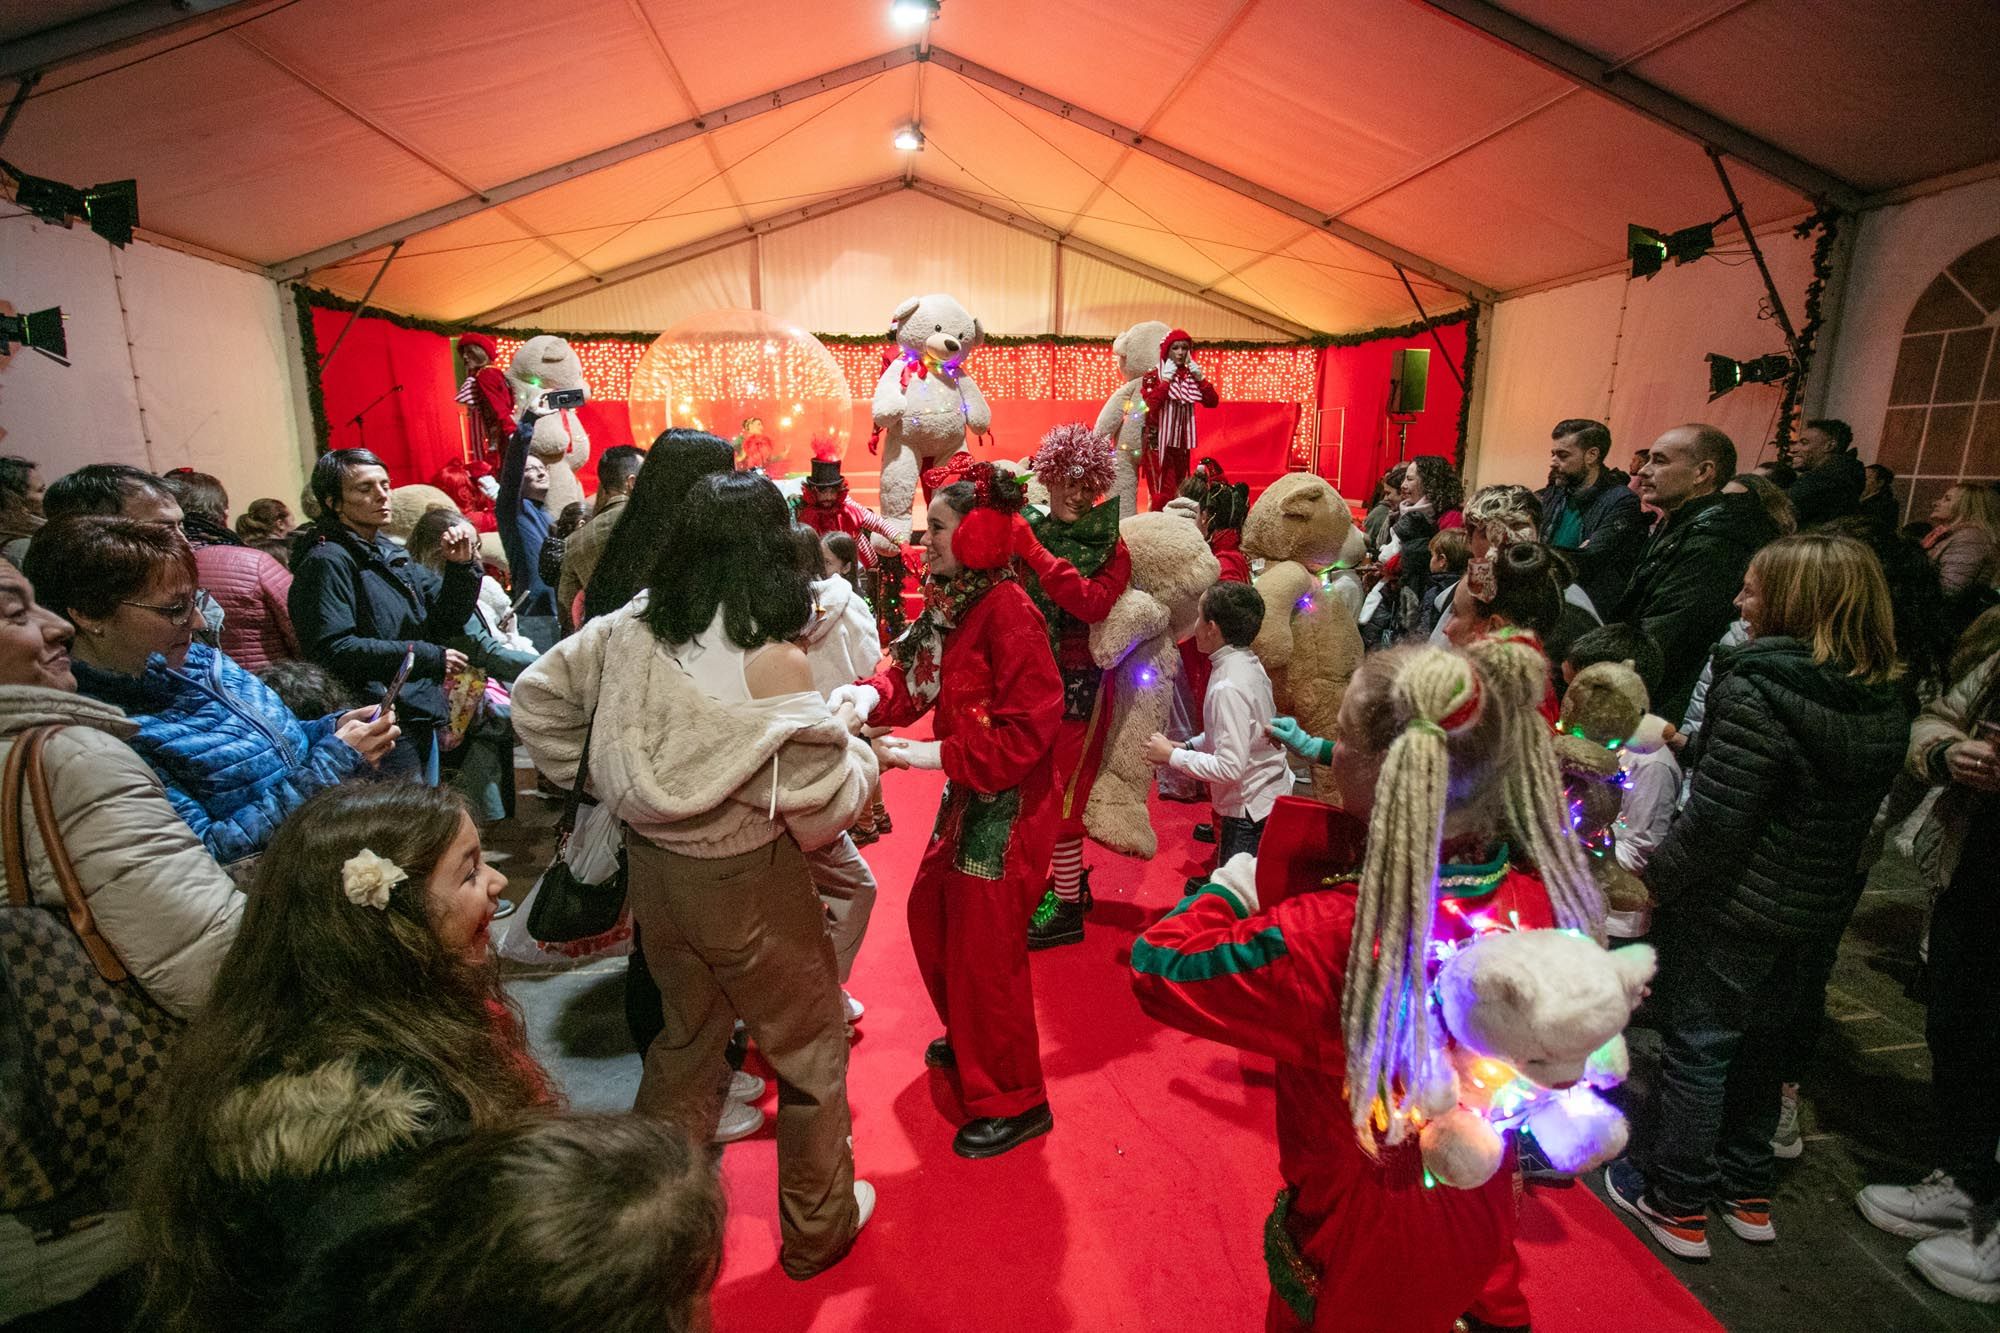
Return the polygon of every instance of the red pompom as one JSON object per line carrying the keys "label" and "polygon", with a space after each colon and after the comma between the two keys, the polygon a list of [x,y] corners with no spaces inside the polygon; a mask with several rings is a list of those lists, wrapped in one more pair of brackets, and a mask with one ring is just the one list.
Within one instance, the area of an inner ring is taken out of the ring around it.
{"label": "red pompom", "polygon": [[975,570],[991,570],[1005,567],[1013,557],[1013,515],[994,508],[982,506],[968,512],[954,531],[952,539],[952,554],[963,568]]}

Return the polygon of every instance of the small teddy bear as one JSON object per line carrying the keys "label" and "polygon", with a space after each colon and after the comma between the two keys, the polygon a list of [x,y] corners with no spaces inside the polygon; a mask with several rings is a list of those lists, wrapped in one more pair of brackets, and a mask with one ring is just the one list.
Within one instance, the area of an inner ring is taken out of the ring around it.
{"label": "small teddy bear", "polygon": [[[1567,689],[1557,727],[1556,743],[1573,824],[1613,912],[1631,913],[1651,905],[1644,883],[1618,863],[1615,853],[1613,825],[1618,821],[1624,791],[1619,754],[1636,740],[1645,745],[1648,699],[1645,686],[1630,664],[1601,662],[1582,669]],[[1663,725],[1651,730],[1653,749]]]}
{"label": "small teddy bear", "polygon": [[1114,339],[1112,347],[1125,382],[1109,396],[1094,425],[1095,432],[1113,440],[1116,446],[1115,473],[1111,494],[1119,501],[1121,518],[1130,518],[1136,513],[1140,457],[1143,451],[1147,409],[1140,387],[1147,372],[1156,368],[1159,344],[1171,329],[1165,322],[1154,320],[1139,322]]}
{"label": "small teddy bear", "polygon": [[898,540],[908,542],[920,476],[964,449],[966,432],[983,435],[991,426],[991,409],[974,380],[960,368],[964,359],[984,338],[979,322],[956,299],[943,293],[905,299],[892,316],[891,332],[898,349],[880,376],[871,405],[872,424],[882,433],[880,512]]}
{"label": "small teddy bear", "polygon": [[[1339,712],[1346,688],[1363,655],[1356,621],[1341,599],[1323,585],[1320,574],[1339,559],[1353,524],[1347,504],[1326,480],[1310,473],[1288,473],[1274,481],[1252,506],[1242,528],[1241,549],[1246,556],[1266,561],[1254,584],[1265,605],[1264,623],[1252,648],[1270,676],[1277,712],[1294,717],[1310,735],[1337,739]],[[1316,765],[1313,774],[1315,793],[1322,801],[1335,799],[1331,770]]]}
{"label": "small teddy bear", "polygon": [[[538,418],[529,441],[530,451],[544,462],[549,474],[549,491],[543,502],[550,514],[561,514],[568,504],[586,498],[574,470],[590,459],[590,439],[577,412],[571,407]],[[577,353],[565,339],[554,335],[537,335],[517,348],[506,371],[508,381],[513,389],[517,414],[542,393],[561,390],[583,390],[587,399],[589,391]]]}
{"label": "small teddy bear", "polygon": [[1451,1039],[1451,1070],[1427,1103],[1420,1139],[1425,1168],[1441,1185],[1473,1189],[1489,1180],[1503,1160],[1505,1130],[1525,1127],[1557,1170],[1576,1174],[1615,1156],[1625,1148],[1628,1132],[1622,1115],[1597,1093],[1623,1081],[1629,1066],[1622,1032],[1656,970],[1653,949],[1641,944],[1609,951],[1577,933],[1561,930],[1501,930],[1477,937],[1448,956],[1439,968],[1431,993],[1437,1016]]}
{"label": "small teddy bear", "polygon": [[1124,854],[1150,858],[1158,847],[1146,801],[1155,770],[1143,757],[1146,739],[1165,727],[1180,666],[1179,641],[1195,633],[1202,595],[1219,580],[1220,566],[1196,527],[1178,515],[1160,512],[1135,514],[1119,524],[1119,534],[1131,557],[1131,581],[1104,619],[1090,627],[1090,647],[1095,662],[1110,673],[1112,711],[1102,764],[1084,811],[1085,832],[1100,845]]}

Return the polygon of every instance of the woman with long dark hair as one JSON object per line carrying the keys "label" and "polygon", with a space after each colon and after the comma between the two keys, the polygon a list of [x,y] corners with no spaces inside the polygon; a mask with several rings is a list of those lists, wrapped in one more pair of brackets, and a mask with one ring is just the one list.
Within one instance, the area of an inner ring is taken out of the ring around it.
{"label": "woman with long dark hair", "polygon": [[873,1187],[854,1179],[845,1079],[848,1053],[836,961],[805,855],[838,839],[866,806],[876,781],[876,760],[816,690],[798,638],[812,612],[808,544],[795,539],[786,500],[762,474],[730,473],[697,481],[669,523],[645,594],[590,622],[521,675],[514,690],[514,728],[545,775],[568,784],[586,755],[591,789],[627,825],[628,895],[646,965],[658,987],[663,1027],[646,1048],[636,1107],[706,1138],[715,1132],[731,1073],[724,1054],[739,1015],[779,1079],[778,1141],[783,1267],[793,1277],[806,1278],[841,1259],[874,1206]]}
{"label": "woman with long dark hair", "polygon": [[733,471],[733,448],[728,442],[706,432],[674,428],[660,434],[648,452],[623,510],[585,589],[583,619],[588,620],[620,608],[648,584],[671,518],[695,482],[706,476]]}
{"label": "woman with long dark hair", "polygon": [[401,782],[344,787],[317,795],[288,820],[259,864],[238,934],[218,974],[214,998],[179,1043],[139,1173],[140,1222],[148,1271],[146,1325],[175,1333],[257,1327],[291,1286],[308,1243],[333,1240],[344,1201],[407,1168],[417,1150],[553,1101],[546,1076],[528,1054],[518,1015],[508,1006],[489,947],[488,926],[506,879],[483,861],[477,830],[452,792]]}

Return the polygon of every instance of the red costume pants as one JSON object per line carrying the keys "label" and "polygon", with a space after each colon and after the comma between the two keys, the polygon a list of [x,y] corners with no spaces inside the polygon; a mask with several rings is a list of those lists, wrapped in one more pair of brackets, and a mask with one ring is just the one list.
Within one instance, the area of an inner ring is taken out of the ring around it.
{"label": "red costume pants", "polygon": [[1055,830],[1050,843],[1085,836],[1083,815],[1102,762],[1113,706],[1111,683],[1106,672],[1087,715],[1077,720],[1066,716],[1060,724],[1051,753],[1051,765],[1054,777]]}
{"label": "red costume pants", "polygon": [[1150,509],[1157,512],[1163,510],[1167,502],[1176,497],[1180,486],[1189,476],[1191,464],[1191,451],[1172,448],[1157,451],[1150,447],[1141,451],[1141,472],[1148,488]]}
{"label": "red costume pants", "polygon": [[1022,787],[993,799],[948,786],[935,833],[919,868],[907,907],[910,935],[918,968],[955,1053],[963,1105],[973,1118],[1015,1116],[1046,1102],[1027,948],[1029,915],[1042,894],[1052,839],[1046,776],[1037,773]]}

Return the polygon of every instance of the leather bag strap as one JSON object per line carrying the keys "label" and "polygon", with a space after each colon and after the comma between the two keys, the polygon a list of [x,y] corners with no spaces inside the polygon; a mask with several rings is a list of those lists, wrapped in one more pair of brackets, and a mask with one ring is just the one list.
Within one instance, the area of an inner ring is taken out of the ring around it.
{"label": "leather bag strap", "polygon": [[23,826],[22,779],[27,755],[23,737],[17,734],[10,749],[0,781],[0,860],[4,863],[10,906],[24,908],[31,905]]}
{"label": "leather bag strap", "polygon": [[[63,896],[70,925],[86,949],[101,976],[112,984],[128,981],[129,974],[115,952],[98,931],[78,875],[64,843],[42,757],[47,741],[61,726],[47,725],[28,729],[16,739],[16,750],[25,748],[25,779],[43,846]],[[18,819],[18,802],[10,811],[10,819]]]}

